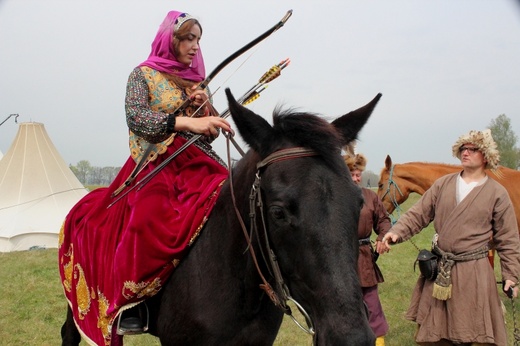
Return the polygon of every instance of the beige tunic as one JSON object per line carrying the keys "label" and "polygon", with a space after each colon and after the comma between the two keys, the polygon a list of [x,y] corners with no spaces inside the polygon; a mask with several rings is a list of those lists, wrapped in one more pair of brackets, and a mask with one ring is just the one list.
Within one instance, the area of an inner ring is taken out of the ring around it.
{"label": "beige tunic", "polygon": [[[406,240],[419,232],[433,220],[435,229],[439,237],[438,245],[442,250],[455,254],[461,254],[478,248],[488,243],[492,235],[500,260],[502,279],[508,279],[517,282],[520,271],[520,245],[517,223],[513,207],[507,192],[503,186],[491,179],[476,187],[457,205],[456,200],[456,182],[460,172],[439,178],[416,204],[390,229]],[[407,319],[418,322],[419,328],[416,338],[416,342],[434,342],[444,339],[459,342],[488,343],[498,345],[507,345],[505,325],[495,276],[487,258],[457,263],[452,268],[452,297],[445,302],[432,297],[433,282],[419,278],[413,293],[411,303],[406,315]]]}

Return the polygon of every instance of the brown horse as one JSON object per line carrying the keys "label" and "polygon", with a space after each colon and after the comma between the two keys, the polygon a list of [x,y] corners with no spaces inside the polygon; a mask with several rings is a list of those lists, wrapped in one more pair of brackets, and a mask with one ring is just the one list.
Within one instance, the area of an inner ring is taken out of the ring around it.
{"label": "brown horse", "polygon": [[[461,165],[453,165],[440,163],[412,162],[401,164],[393,164],[389,154],[385,161],[385,167],[381,170],[380,179],[378,185],[378,195],[382,200],[385,207],[390,214],[401,204],[406,201],[410,193],[414,192],[423,195],[425,191],[431,187],[435,180],[447,174],[457,172],[462,170]],[[514,207],[519,229],[520,231],[520,171],[500,166],[496,172],[490,170],[486,170],[487,175],[497,181],[506,188]]]}

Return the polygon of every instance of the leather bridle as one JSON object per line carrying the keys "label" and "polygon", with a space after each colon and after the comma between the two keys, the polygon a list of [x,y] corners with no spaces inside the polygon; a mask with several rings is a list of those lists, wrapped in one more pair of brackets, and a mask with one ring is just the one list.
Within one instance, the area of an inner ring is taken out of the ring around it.
{"label": "leather bridle", "polygon": [[[310,317],[303,307],[291,296],[288,288],[284,281],[276,256],[269,243],[269,240],[261,192],[261,173],[270,165],[280,161],[312,156],[316,156],[318,154],[310,149],[302,147],[296,147],[279,150],[271,154],[261,161],[256,164],[257,170],[255,176],[255,180],[252,186],[249,198],[249,206],[250,228],[249,233],[238,209],[233,188],[233,178],[231,164],[229,141],[231,136],[226,136],[228,140],[227,143],[227,151],[229,170],[229,176],[231,193],[234,209],[242,229],[247,245],[247,249],[250,253],[258,273],[262,281],[260,288],[264,290],[276,307],[280,308],[283,312],[291,318],[295,324],[308,334],[312,335],[314,340],[315,332],[314,325]],[[273,289],[265,277],[258,263],[257,256],[252,245],[251,239],[254,233],[260,245],[259,229],[257,223],[257,215],[260,215],[263,230],[264,246],[259,246],[264,262],[270,275],[275,278],[276,289]],[[287,304],[288,300],[294,303],[305,319],[307,327],[300,323],[293,315],[291,309]],[[267,253],[265,255],[264,248]]]}
{"label": "leather bridle", "polygon": [[[401,196],[405,196],[404,195],[397,184],[393,179],[393,174],[395,165],[392,165],[390,169],[387,187],[387,189],[383,196],[381,198],[382,201],[385,197],[385,196],[389,195],[390,200],[394,206],[394,210],[397,211],[397,218],[394,218],[391,214],[390,216],[392,220],[391,220],[393,225],[399,218],[401,214],[401,208],[398,202],[397,203],[396,192],[397,190]],[[392,184],[394,187],[393,191],[391,188]]]}

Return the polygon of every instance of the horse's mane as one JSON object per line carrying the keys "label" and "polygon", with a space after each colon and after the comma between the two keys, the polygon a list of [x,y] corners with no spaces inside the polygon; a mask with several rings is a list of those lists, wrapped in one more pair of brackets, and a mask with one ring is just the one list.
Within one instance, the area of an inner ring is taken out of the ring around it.
{"label": "horse's mane", "polygon": [[284,109],[276,108],[273,114],[273,128],[276,139],[283,138],[291,142],[296,145],[312,149],[325,161],[325,163],[337,172],[341,168],[342,160],[337,160],[341,152],[341,148],[344,144],[342,138],[337,130],[329,122],[322,118],[317,113],[300,112],[293,109]]}

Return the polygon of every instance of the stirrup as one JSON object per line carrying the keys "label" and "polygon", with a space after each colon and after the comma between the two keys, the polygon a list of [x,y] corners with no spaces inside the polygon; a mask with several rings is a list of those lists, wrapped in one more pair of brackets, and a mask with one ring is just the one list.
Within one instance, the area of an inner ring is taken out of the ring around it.
{"label": "stirrup", "polygon": [[135,306],[138,310],[139,316],[138,318],[142,321],[143,327],[134,329],[125,329],[121,328],[121,322],[123,315],[126,310],[121,312],[118,317],[118,320],[116,329],[116,333],[121,336],[128,335],[135,335],[142,334],[148,331],[149,327],[149,310],[146,303],[144,302]]}

